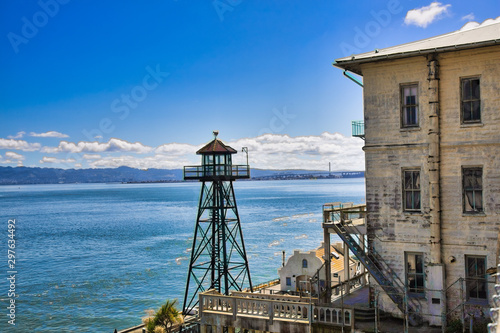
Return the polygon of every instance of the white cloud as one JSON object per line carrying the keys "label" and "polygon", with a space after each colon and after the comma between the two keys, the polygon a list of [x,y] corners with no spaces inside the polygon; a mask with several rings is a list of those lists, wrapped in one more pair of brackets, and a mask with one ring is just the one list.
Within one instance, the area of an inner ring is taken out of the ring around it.
{"label": "white cloud", "polygon": [[173,169],[182,168],[183,166],[196,164],[194,161],[185,159],[179,159],[178,157],[161,155],[160,153],[153,156],[140,157],[128,155],[116,156],[107,156],[101,159],[87,162],[93,168],[114,168],[122,166],[128,166],[133,168],[142,169],[154,168],[165,169]]}
{"label": "white cloud", "polygon": [[16,153],[14,152],[8,152],[5,154],[5,158],[3,158],[0,154],[0,164],[7,164],[7,165],[11,164],[15,164],[18,166],[23,166],[23,164],[24,156]]}
{"label": "white cloud", "polygon": [[154,149],[138,142],[132,143],[119,139],[112,138],[107,143],[93,142],[87,142],[83,141],[76,143],[64,141],[61,141],[57,147],[43,147],[41,151],[45,153],[58,153],[63,152],[78,153],[93,152],[97,153],[108,152],[132,152],[141,154],[150,152]]}
{"label": "white cloud", "polygon": [[23,140],[7,139],[0,138],[0,149],[9,149],[27,151],[35,151],[39,150],[41,146],[40,143],[27,143],[29,142]]}
{"label": "white cloud", "polygon": [[486,26],[492,24],[499,23],[500,21],[500,16],[495,19],[487,19],[481,23],[480,23],[473,21],[468,22],[459,30],[462,31],[473,29],[480,26]]}
{"label": "white cloud", "polygon": [[469,14],[462,17],[461,20],[473,21],[475,18],[474,12],[473,14],[472,12],[470,13]]}
{"label": "white cloud", "polygon": [[23,160],[26,158],[22,155],[14,152],[6,152],[5,154],[6,158],[13,160]]}
{"label": "white cloud", "polygon": [[85,154],[81,157],[83,157],[83,159],[90,160],[100,159],[101,157],[101,155],[97,154]]}
{"label": "white cloud", "polygon": [[[239,152],[233,158],[233,164],[246,164],[246,154],[241,151],[243,147],[247,147],[249,152],[249,163],[252,168],[271,169],[289,169],[328,170],[328,163],[331,162],[332,171],[349,170],[364,170],[364,154],[362,150],[363,142],[360,138],[347,137],[338,133],[325,133],[318,136],[309,136],[291,137],[287,135],[267,134],[252,138],[245,138],[225,143]],[[201,164],[201,156],[194,154],[201,146],[173,143],[159,146],[155,150],[155,155],[149,156],[135,156],[131,155],[113,156],[108,156],[98,159],[87,159],[88,166],[96,168],[127,166],[141,169],[150,168],[176,169],[184,166]]]}
{"label": "white cloud", "polygon": [[65,138],[70,137],[67,135],[59,132],[53,131],[49,131],[44,133],[38,133],[32,132],[31,131],[30,136],[35,137],[50,137],[61,138]]}
{"label": "white cloud", "polygon": [[46,163],[49,164],[57,163],[61,164],[65,164],[72,163],[76,162],[76,160],[72,158],[66,159],[58,159],[54,157],[48,157],[44,156],[39,162],[42,164]]}
{"label": "white cloud", "polygon": [[27,132],[21,131],[19,132],[14,136],[11,135],[7,136],[9,139],[19,139],[23,137],[26,133]]}
{"label": "white cloud", "polygon": [[[287,135],[267,134],[252,138],[239,139],[228,144],[241,152],[241,147],[248,147],[249,153],[249,163],[253,168],[272,169],[297,169],[320,170],[328,170],[328,163],[331,162],[332,167],[332,171],[345,170],[364,170],[364,154],[362,150],[363,141],[357,138],[347,137],[341,134],[325,132],[318,136],[307,136],[291,137]],[[246,155],[241,153],[241,156],[235,158],[235,164],[246,164]]]}
{"label": "white cloud", "polygon": [[178,156],[191,154],[199,149],[199,147],[192,145],[188,144],[170,143],[169,144],[165,144],[158,146],[155,150],[156,153],[163,154],[173,155]]}
{"label": "white cloud", "polygon": [[415,25],[419,27],[425,28],[434,21],[439,20],[442,16],[448,12],[448,8],[452,6],[449,4],[444,5],[438,2],[432,2],[430,5],[419,8],[413,9],[408,11],[405,18],[405,24],[410,25]]}

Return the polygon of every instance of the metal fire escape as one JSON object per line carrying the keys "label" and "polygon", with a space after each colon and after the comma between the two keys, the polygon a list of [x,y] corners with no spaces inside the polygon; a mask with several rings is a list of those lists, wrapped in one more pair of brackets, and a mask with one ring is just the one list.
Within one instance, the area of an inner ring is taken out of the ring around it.
{"label": "metal fire escape", "polygon": [[362,233],[354,221],[358,221],[365,220],[366,206],[362,205],[346,207],[339,203],[333,205],[325,205],[323,209],[324,215],[324,223],[323,228],[330,228],[334,230],[351,251],[360,261],[391,299],[404,314],[408,314],[409,320],[411,325],[416,325],[420,324],[422,319],[419,313],[421,307],[418,300],[407,296],[406,287],[399,277],[379,254],[375,250],[372,246],[368,247],[365,251],[365,245],[359,235]]}

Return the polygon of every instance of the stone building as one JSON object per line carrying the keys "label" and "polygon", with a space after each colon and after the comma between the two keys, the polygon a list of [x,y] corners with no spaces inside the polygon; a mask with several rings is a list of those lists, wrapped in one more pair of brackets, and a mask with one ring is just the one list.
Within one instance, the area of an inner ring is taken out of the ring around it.
{"label": "stone building", "polygon": [[[493,277],[487,274],[487,269],[496,266],[498,232],[500,223],[500,18],[479,23],[469,23],[457,31],[423,40],[338,59],[333,66],[363,76],[364,126],[366,169],[366,193],[368,248],[375,250],[403,283],[405,291],[392,289],[394,293],[406,293],[413,305],[410,309],[432,325],[442,325],[444,318],[460,317],[463,313],[454,309],[474,308],[477,316],[487,313],[488,301],[494,292]],[[394,301],[385,296],[380,299],[381,306],[399,316],[404,314],[394,307]]]}

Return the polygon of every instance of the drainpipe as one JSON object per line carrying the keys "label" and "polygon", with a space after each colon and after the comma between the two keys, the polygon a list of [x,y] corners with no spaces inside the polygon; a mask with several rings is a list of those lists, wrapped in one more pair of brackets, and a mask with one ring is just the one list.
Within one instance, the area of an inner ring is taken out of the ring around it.
{"label": "drainpipe", "polygon": [[343,75],[345,76],[355,83],[362,87],[363,87],[363,83],[347,72],[347,70],[344,70]]}
{"label": "drainpipe", "polygon": [[429,122],[429,127],[428,138],[429,142],[428,167],[429,180],[430,228],[430,233],[431,263],[436,264],[441,264],[441,220],[440,197],[440,150],[439,97],[439,64],[434,53],[428,57],[428,74]]}

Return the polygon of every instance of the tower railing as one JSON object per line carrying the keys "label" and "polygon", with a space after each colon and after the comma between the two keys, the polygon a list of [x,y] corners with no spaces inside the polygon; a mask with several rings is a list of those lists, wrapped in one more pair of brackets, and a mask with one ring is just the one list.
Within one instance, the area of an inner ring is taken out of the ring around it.
{"label": "tower railing", "polygon": [[218,164],[214,164],[210,165],[184,166],[184,180],[197,180],[209,177],[228,177],[232,179],[241,179],[250,177],[250,169],[248,165],[239,165]]}

